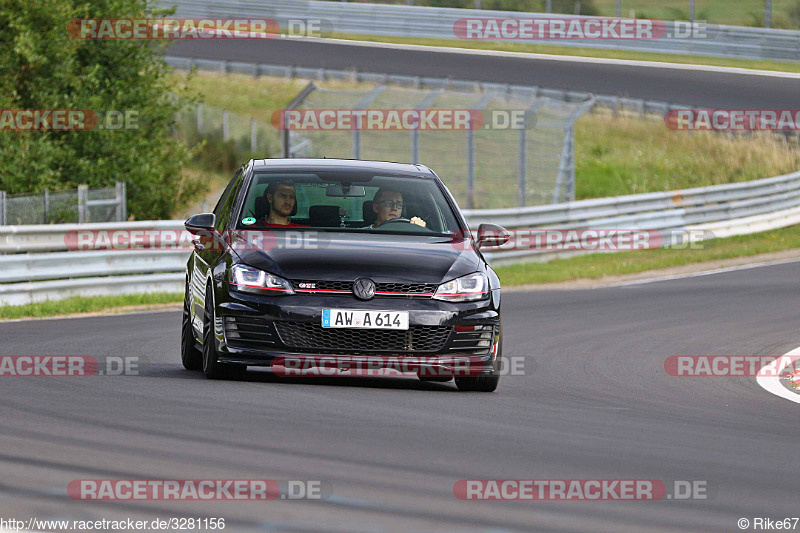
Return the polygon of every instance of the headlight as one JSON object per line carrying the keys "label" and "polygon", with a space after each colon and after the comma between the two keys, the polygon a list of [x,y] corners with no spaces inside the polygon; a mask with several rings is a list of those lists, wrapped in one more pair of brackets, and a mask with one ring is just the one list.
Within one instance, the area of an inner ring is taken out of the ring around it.
{"label": "headlight", "polygon": [[237,264],[232,266],[229,272],[229,282],[237,291],[260,294],[273,294],[278,295],[295,294],[290,282],[282,278],[261,270],[241,264]]}
{"label": "headlight", "polygon": [[484,299],[489,291],[488,284],[488,277],[484,274],[479,272],[452,280],[439,286],[432,298],[452,302],[463,302]]}

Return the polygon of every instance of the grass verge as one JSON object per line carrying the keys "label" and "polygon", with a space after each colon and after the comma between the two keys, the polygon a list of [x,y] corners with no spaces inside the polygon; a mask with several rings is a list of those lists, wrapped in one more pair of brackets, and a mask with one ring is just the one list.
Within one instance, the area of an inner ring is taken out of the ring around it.
{"label": "grass verge", "polygon": [[38,318],[86,313],[111,313],[123,311],[127,308],[139,306],[146,306],[179,303],[183,301],[183,293],[149,293],[143,294],[112,296],[84,297],[73,297],[57,301],[50,301],[14,306],[0,306],[0,319]]}
{"label": "grass verge", "polygon": [[800,225],[755,234],[716,239],[704,242],[702,249],[672,249],[668,248],[614,253],[600,253],[555,260],[545,263],[521,263],[495,268],[504,286],[551,283],[583,279],[597,280],[603,277],[637,273],[705,262],[752,256],[800,248]]}
{"label": "grass verge", "polygon": [[626,117],[612,118],[610,113],[586,114],[577,121],[575,129],[576,183],[576,199],[583,199],[665,191],[748,181],[790,173],[800,169],[800,147],[794,138],[788,140],[778,135],[765,132],[756,132],[751,135],[729,135],[712,132],[693,132],[669,130],[662,121]]}
{"label": "grass verge", "polygon": [[[710,23],[732,25],[763,25],[765,3],[751,0],[701,0],[696,3],[696,20],[706,20]],[[621,14],[626,17],[632,15],[639,18],[652,18],[669,20],[689,18],[689,2],[685,0],[621,0]],[[777,28],[797,28],[797,10],[798,2],[794,0],[772,0],[772,27]],[[616,9],[616,0],[593,0],[592,5],[604,16],[614,16]]]}

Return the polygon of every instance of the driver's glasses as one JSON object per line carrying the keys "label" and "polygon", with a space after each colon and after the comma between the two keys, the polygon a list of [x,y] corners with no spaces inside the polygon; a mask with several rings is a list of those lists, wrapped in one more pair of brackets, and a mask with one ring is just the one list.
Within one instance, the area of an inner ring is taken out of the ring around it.
{"label": "driver's glasses", "polygon": [[383,200],[385,201],[375,202],[375,205],[384,206],[382,207],[400,209],[402,210],[404,206],[404,202],[393,202],[389,200]]}

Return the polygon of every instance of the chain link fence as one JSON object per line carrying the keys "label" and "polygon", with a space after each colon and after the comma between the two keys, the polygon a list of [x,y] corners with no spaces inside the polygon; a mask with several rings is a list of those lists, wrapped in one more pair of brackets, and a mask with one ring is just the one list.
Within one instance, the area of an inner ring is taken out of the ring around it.
{"label": "chain link fence", "polygon": [[127,217],[126,210],[126,190],[124,182],[118,182],[114,188],[92,188],[82,185],[76,190],[51,192],[47,190],[38,194],[20,194],[10,195],[0,190],[0,225],[23,225],[125,221]]}
{"label": "chain link fence", "polygon": [[218,170],[226,170],[237,167],[246,159],[269,157],[280,153],[280,135],[277,129],[271,125],[247,116],[199,103],[195,106],[186,107],[179,114],[177,118],[178,135],[192,145],[202,141],[206,142],[204,160],[209,161],[215,160],[220,164]]}
{"label": "chain link fence", "polygon": [[466,130],[448,129],[370,129],[365,123],[352,128],[310,130],[285,127],[283,134],[288,140],[288,157],[326,157],[423,163],[436,171],[460,203],[468,208],[479,209],[539,205],[573,200],[575,177],[573,140],[573,123],[594,104],[594,100],[573,103],[537,96],[535,90],[518,87],[504,91],[463,92],[447,89],[413,89],[384,86],[369,89],[335,90],[316,87],[312,82],[287,111],[314,111],[318,114],[335,110],[359,111],[378,110],[385,116],[394,110],[401,114],[407,110],[428,111],[433,115],[440,111],[468,111],[473,121]]}
{"label": "chain link fence", "polygon": [[542,96],[542,89],[512,86],[481,89],[468,81],[461,89],[450,79],[446,87],[419,89],[382,85],[360,89],[326,89],[310,83],[285,110],[329,111],[333,110],[430,111],[468,111],[481,117],[480,126],[466,131],[440,129],[372,130],[367,127],[309,131],[281,130],[279,124],[265,123],[253,118],[201,104],[182,111],[177,120],[178,135],[192,142],[205,141],[206,160],[214,159],[232,169],[248,158],[283,157],[345,158],[423,163],[437,172],[461,205],[473,209],[532,206],[573,200],[575,191],[574,122],[595,104],[594,98],[573,102]]}

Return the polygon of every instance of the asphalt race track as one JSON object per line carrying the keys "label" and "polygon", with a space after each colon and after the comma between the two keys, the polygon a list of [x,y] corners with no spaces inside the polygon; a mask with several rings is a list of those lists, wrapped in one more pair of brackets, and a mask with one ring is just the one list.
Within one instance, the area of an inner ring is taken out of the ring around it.
{"label": "asphalt race track", "polygon": [[[503,305],[506,357],[524,357],[525,376],[504,376],[496,394],[459,393],[453,384],[422,383],[414,378],[280,379],[262,371],[249,371],[244,382],[214,382],[182,369],[178,358],[180,312],[5,323],[0,324],[4,355],[75,355],[140,357],[139,375],[76,377],[2,377],[3,424],[0,428],[0,505],[6,518],[139,519],[178,517],[225,517],[228,531],[384,531],[737,532],[737,519],[798,517],[797,460],[800,414],[798,405],[765,392],[753,378],[684,378],[667,376],[662,364],[669,355],[782,354],[800,345],[800,262],[780,265],[634,286],[589,290],[506,293]],[[210,502],[164,501],[106,502],[72,501],[65,490],[70,480],[85,479],[229,479],[320,480],[330,493],[320,501]],[[687,501],[459,501],[452,490],[459,479],[644,479],[705,481],[709,498]]]}
{"label": "asphalt race track", "polygon": [[356,69],[360,71],[526,85],[649,99],[709,108],[758,109],[796,109],[800,90],[800,78],[768,77],[740,73],[660,68],[644,66],[577,62],[566,56],[557,61],[530,57],[509,57],[501,55],[469,54],[408,50],[321,41],[277,40],[246,40],[178,41],[167,52],[174,56],[317,68]]}

